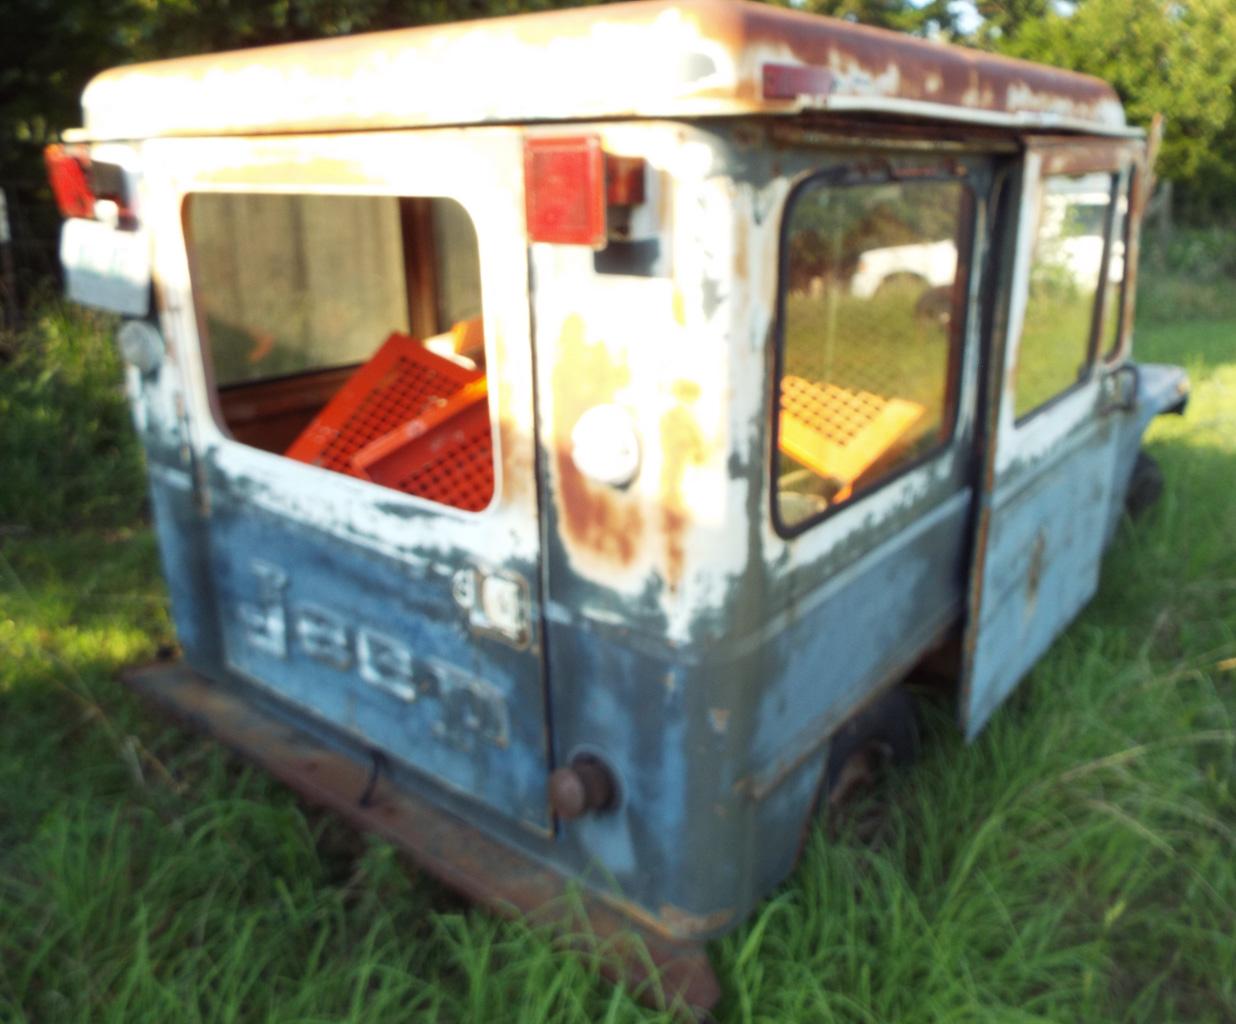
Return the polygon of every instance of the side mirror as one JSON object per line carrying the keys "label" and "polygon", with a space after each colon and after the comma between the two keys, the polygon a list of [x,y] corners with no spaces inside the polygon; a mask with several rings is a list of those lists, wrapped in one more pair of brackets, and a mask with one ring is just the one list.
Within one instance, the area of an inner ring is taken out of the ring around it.
{"label": "side mirror", "polygon": [[1140,371],[1135,363],[1124,363],[1104,375],[1100,382],[1100,414],[1105,415],[1115,412],[1132,412],[1137,408],[1140,385]]}

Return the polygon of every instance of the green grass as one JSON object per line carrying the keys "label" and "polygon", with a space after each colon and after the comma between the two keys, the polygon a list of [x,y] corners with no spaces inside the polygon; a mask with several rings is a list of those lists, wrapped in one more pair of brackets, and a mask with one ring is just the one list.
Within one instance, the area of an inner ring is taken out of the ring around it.
{"label": "green grass", "polygon": [[20,336],[0,338],[0,527],[124,526],[132,523],[144,499],[141,461],[132,438],[128,408],[124,400],[118,359],[111,345],[100,344],[100,333],[111,330],[111,319],[82,312],[68,317],[51,305]]}
{"label": "green grass", "polygon": [[[472,910],[400,863],[387,845],[362,838],[205,741],[167,725],[113,682],[114,672],[172,639],[151,533],[138,516],[143,501],[117,389],[118,368],[91,321],[49,314],[25,341],[21,359],[0,369],[0,488],[0,1021],[644,1021],[658,1018],[531,929]],[[1186,363],[1196,389],[1187,417],[1157,420],[1148,443],[1167,473],[1167,495],[1145,521],[1123,528],[1108,558],[1100,594],[973,746],[963,745],[944,711],[931,712],[923,761],[892,779],[872,837],[860,813],[831,840],[817,827],[794,876],[743,928],[711,949],[726,994],[717,1016],[730,1021],[1232,1021],[1236,1014],[1236,537],[1236,318],[1143,326],[1136,346],[1141,359]]]}

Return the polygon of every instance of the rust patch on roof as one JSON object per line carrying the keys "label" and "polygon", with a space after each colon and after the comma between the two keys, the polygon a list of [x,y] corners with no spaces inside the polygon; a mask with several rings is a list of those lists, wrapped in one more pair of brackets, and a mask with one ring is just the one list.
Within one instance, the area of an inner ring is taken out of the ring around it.
{"label": "rust patch on roof", "polygon": [[798,63],[829,69],[840,77],[835,90],[843,92],[865,89],[902,100],[936,103],[996,111],[1045,109],[1050,106],[1082,119],[1093,117],[1104,107],[1119,101],[1110,85],[1096,78],[960,46],[944,44],[879,29],[759,4],[736,4],[734,45],[749,48],[760,45],[786,47]]}

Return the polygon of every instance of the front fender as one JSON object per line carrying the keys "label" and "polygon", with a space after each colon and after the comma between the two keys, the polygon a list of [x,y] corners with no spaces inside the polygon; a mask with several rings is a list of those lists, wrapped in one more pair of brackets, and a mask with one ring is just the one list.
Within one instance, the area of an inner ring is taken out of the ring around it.
{"label": "front fender", "polygon": [[1184,414],[1190,394],[1190,384],[1187,374],[1181,367],[1163,364],[1128,364],[1136,367],[1138,382],[1135,408],[1139,422],[1135,432],[1140,445],[1140,438],[1150,420],[1159,415],[1168,414]]}
{"label": "front fender", "polygon": [[1156,416],[1167,414],[1182,415],[1187,407],[1190,391],[1188,376],[1181,367],[1163,364],[1138,364],[1130,362],[1120,369],[1133,371],[1135,383],[1128,405],[1124,407],[1119,424],[1111,503],[1106,540],[1111,541],[1123,513],[1126,494],[1145,430]]}

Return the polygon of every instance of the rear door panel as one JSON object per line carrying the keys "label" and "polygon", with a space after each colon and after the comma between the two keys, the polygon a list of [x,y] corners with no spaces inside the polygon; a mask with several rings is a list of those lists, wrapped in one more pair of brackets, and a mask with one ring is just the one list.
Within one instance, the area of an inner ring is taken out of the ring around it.
{"label": "rear door panel", "polygon": [[[346,731],[381,753],[540,832],[550,827],[546,796],[548,734],[540,622],[540,557],[526,248],[523,221],[521,139],[514,130],[496,129],[268,139],[161,140],[147,144],[144,161],[161,172],[151,183],[150,214],[156,226],[155,274],[165,333],[184,377],[195,490],[206,530],[226,668],[321,722]],[[472,217],[478,240],[495,463],[495,498],[486,510],[472,514],[238,443],[221,426],[199,339],[182,221],[185,197],[203,191],[441,197],[457,200]]]}

